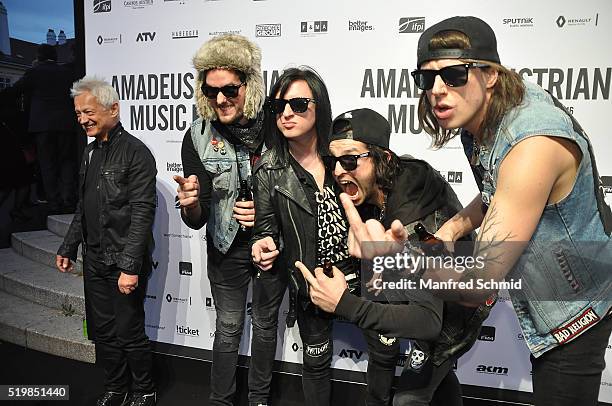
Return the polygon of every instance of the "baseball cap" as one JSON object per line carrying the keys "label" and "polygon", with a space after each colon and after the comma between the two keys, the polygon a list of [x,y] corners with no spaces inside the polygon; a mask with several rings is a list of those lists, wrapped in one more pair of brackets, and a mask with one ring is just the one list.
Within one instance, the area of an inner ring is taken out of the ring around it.
{"label": "baseball cap", "polygon": [[[455,16],[437,23],[425,30],[419,39],[417,51],[417,67],[430,60],[441,59],[474,59],[494,62],[500,64],[500,59],[497,50],[497,44],[495,35],[491,27],[484,21],[476,17],[470,16]],[[429,48],[430,41],[433,36],[444,31],[459,31],[466,35],[469,39],[471,47],[467,49],[450,48],[434,49]]]}
{"label": "baseball cap", "polygon": [[351,110],[341,114],[335,118],[332,124],[332,133],[330,137],[330,142],[335,140],[344,139],[351,139],[365,143],[375,145],[384,148],[388,150],[391,131],[388,121],[381,115],[375,111],[367,108]]}

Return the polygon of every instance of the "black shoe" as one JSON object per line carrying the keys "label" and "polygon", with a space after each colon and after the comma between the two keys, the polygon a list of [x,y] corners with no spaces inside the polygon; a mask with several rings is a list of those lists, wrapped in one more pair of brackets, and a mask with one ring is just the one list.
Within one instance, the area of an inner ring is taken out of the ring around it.
{"label": "black shoe", "polygon": [[130,401],[125,403],[126,406],[152,406],[156,405],[156,392],[152,392],[147,394],[137,393],[132,394]]}
{"label": "black shoe", "polygon": [[123,406],[128,398],[128,392],[118,392],[106,391],[97,401],[95,406]]}

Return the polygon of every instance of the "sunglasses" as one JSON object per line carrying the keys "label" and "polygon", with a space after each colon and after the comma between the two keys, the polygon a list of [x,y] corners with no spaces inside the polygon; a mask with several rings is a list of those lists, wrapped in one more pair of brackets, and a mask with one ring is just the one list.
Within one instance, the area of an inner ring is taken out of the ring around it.
{"label": "sunglasses", "polygon": [[306,111],[310,102],[315,103],[317,102],[314,99],[299,97],[287,100],[285,99],[270,99],[270,105],[271,111],[275,114],[279,114],[284,112],[286,104],[288,103],[294,113],[302,113]]}
{"label": "sunglasses", "polygon": [[332,156],[322,156],[325,167],[329,170],[333,172],[335,169],[337,162],[340,162],[341,167],[347,171],[351,171],[356,169],[358,163],[358,159],[370,156],[370,152],[366,152],[356,155],[343,155],[338,157]]}
{"label": "sunglasses", "polygon": [[474,68],[480,68],[489,67],[489,65],[480,63],[466,63],[464,64],[448,66],[438,70],[417,69],[411,73],[418,88],[422,90],[429,90],[433,88],[435,81],[435,77],[439,75],[446,85],[450,87],[457,87],[464,86],[467,82],[469,69]]}
{"label": "sunglasses", "polygon": [[240,87],[247,85],[243,82],[238,85],[228,85],[221,87],[215,87],[204,84],[202,84],[201,89],[202,93],[209,99],[216,99],[219,92],[220,92],[227,98],[234,98],[238,96],[239,91]]}

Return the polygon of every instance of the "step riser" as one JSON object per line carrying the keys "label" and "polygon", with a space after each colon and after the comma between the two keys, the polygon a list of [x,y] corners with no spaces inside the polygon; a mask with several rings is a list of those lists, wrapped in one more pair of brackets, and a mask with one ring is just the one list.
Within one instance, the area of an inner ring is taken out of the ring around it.
{"label": "step riser", "polygon": [[35,333],[36,332],[27,332],[26,335],[27,347],[35,350],[67,358],[90,363],[95,363],[95,348],[93,344],[89,343],[83,343],[67,342],[59,338]]}
{"label": "step riser", "polygon": [[0,275],[0,288],[6,292],[19,297],[42,305],[60,310],[65,309],[72,309],[74,313],[83,316],[85,313],[85,308],[84,297],[80,297],[66,294],[61,292],[46,290],[42,288],[26,284],[20,281],[13,280],[7,275]]}
{"label": "step riser", "polygon": [[84,343],[79,343],[66,341],[59,338],[36,333],[36,332],[21,329],[8,324],[0,322],[0,340],[12,343],[20,346],[70,359],[91,363],[95,363],[95,348],[92,342]]}
{"label": "step riser", "polygon": [[93,362],[95,358],[94,344],[83,337],[83,317],[78,315],[67,317],[57,310],[40,305],[5,292],[0,292],[0,306],[3,310],[0,314],[0,339],[28,348],[68,358],[86,362]]}
{"label": "step riser", "polygon": [[18,327],[5,323],[0,322],[0,339],[26,348],[26,331]]}
{"label": "step riser", "polygon": [[[14,234],[11,237],[11,245],[14,251],[20,255],[51,268],[56,269],[56,251],[49,251],[31,244],[30,240],[22,240]],[[74,264],[76,273],[82,274],[83,269],[82,266],[82,260],[80,256]]]}
{"label": "step riser", "polygon": [[66,235],[73,217],[72,215],[62,215],[58,216],[47,216],[47,226],[48,230],[59,236],[63,237]]}

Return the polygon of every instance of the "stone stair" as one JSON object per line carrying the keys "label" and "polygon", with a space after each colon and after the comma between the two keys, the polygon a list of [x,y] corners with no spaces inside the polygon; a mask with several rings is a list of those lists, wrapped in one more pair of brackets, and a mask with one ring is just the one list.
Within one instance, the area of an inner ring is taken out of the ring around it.
{"label": "stone stair", "polygon": [[55,267],[55,256],[71,221],[72,215],[48,216],[47,223],[48,230],[14,233],[11,237],[11,248],[0,249],[0,319],[0,339],[28,348],[63,357],[91,363],[95,362],[95,353],[93,343],[85,338],[83,332],[84,304],[82,266],[80,255],[73,273],[60,273]]}

